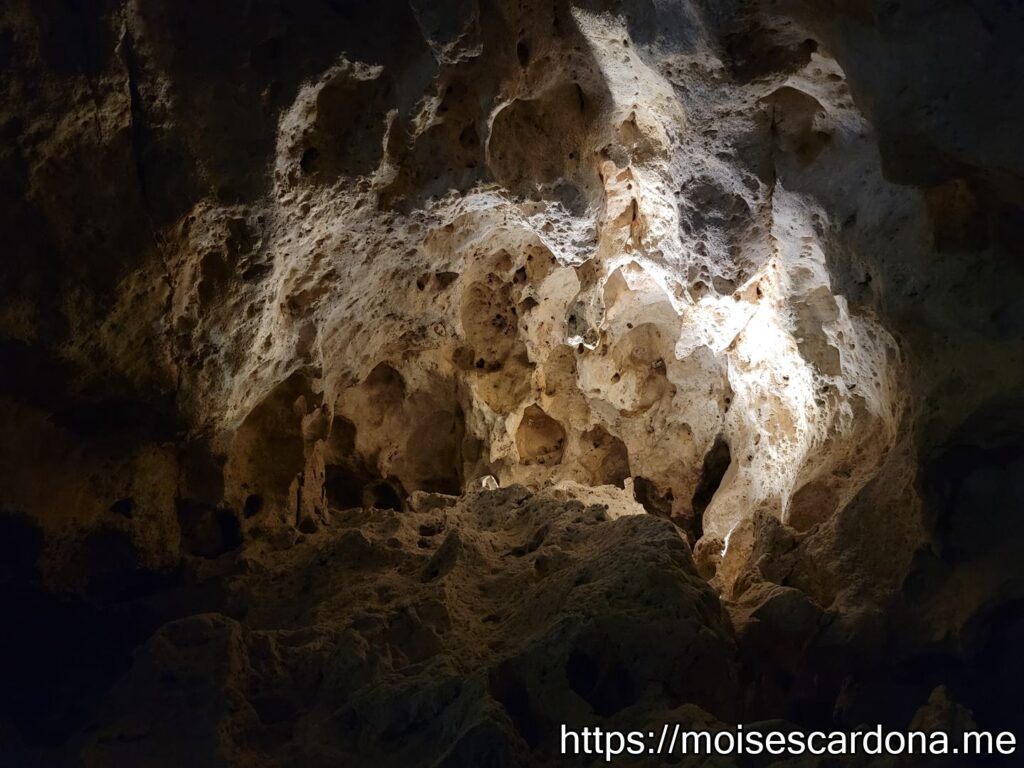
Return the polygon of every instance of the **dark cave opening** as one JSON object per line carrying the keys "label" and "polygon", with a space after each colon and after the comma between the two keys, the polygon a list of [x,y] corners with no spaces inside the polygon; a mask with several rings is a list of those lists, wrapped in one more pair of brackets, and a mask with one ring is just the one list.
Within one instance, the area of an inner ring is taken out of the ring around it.
{"label": "dark cave opening", "polygon": [[699,539],[703,534],[703,515],[719,488],[732,460],[730,448],[723,436],[718,435],[703,461],[701,475],[692,499],[695,538]]}

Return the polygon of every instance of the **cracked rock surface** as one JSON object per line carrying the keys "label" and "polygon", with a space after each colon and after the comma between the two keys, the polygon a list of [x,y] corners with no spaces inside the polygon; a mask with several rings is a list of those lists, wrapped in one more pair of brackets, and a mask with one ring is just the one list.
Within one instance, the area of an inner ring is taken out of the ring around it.
{"label": "cracked rock surface", "polygon": [[165,0],[106,0],[68,4],[14,0],[0,9],[0,241],[0,415],[0,604],[16,629],[0,644],[18,693],[0,703],[0,756],[20,764],[155,765],[532,765],[552,759],[558,725],[785,721],[794,727],[975,721],[982,728],[1022,727],[1015,702],[1024,671],[1011,652],[1022,636],[1024,404],[1024,156],[1016,136],[1024,110],[1020,47],[1024,14],[1014,3],[522,0],[182,3]]}

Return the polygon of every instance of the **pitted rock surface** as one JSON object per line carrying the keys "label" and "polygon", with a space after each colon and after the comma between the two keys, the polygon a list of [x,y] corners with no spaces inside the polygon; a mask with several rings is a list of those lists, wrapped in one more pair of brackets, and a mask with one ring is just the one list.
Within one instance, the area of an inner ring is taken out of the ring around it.
{"label": "pitted rock surface", "polygon": [[1015,3],[809,2],[407,0],[217,3],[117,0],[65,4],[16,0],[0,9],[0,240],[8,246],[0,265],[0,594],[15,631],[2,654],[21,697],[4,703],[0,732],[22,765],[88,756],[94,766],[171,758],[180,729],[196,729],[211,763],[310,765],[366,753],[384,764],[422,754],[431,765],[542,760],[557,712],[640,721],[670,711],[695,721],[894,722],[972,710],[980,727],[1005,726],[1022,668],[1006,656],[1020,635],[1024,332],[1024,158],[1017,136],[1024,106],[1019,47],[1024,18]]}

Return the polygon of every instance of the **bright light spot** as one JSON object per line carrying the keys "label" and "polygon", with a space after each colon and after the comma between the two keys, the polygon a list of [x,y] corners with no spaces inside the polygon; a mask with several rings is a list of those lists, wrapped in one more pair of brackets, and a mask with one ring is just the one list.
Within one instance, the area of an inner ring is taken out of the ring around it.
{"label": "bright light spot", "polygon": [[738,523],[732,526],[729,531],[726,535],[724,539],[724,543],[720,555],[724,558],[727,552],[729,544],[730,539],[738,524]]}

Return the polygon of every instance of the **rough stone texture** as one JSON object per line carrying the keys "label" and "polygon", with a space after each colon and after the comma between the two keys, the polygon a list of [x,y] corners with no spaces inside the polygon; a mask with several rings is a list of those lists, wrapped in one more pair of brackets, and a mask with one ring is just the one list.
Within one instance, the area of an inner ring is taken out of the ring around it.
{"label": "rough stone texture", "polygon": [[[69,4],[15,0],[0,10],[0,239],[8,245],[0,270],[0,587],[19,632],[3,641],[20,691],[0,712],[22,761],[83,753],[97,765],[133,763],[115,733],[168,760],[181,727],[206,735],[201,754],[241,764],[326,760],[347,754],[430,754],[430,759],[527,761],[543,751],[554,712],[602,714],[603,703],[551,676],[583,636],[562,626],[577,611],[602,628],[580,653],[641,689],[666,665],[694,657],[684,636],[702,626],[701,666],[737,675],[730,710],[695,682],[641,708],[648,715],[692,703],[723,719],[907,723],[940,684],[930,708],[971,707],[981,728],[1007,724],[1024,672],[1007,654],[1020,637],[1024,286],[1024,156],[1016,140],[1024,105],[1019,46],[1024,20],[1016,4],[966,2],[514,2],[510,0],[203,3],[107,0]],[[566,589],[567,574],[599,568],[615,600],[526,609]],[[637,636],[618,635],[638,584],[653,579],[668,615],[638,604]],[[570,521],[594,504],[653,515],[603,522],[576,541]],[[204,708],[183,710],[161,675],[192,679]],[[539,635],[510,629],[504,651],[486,647],[506,611]],[[81,731],[99,710],[108,741]],[[510,511],[508,494],[520,494],[528,514]],[[429,557],[443,574],[417,581]],[[626,648],[651,660],[609,661]],[[471,592],[486,585],[504,593],[487,601]],[[359,730],[371,712],[384,730]],[[420,720],[428,732],[400,737]]]}
{"label": "rough stone texture", "polygon": [[[511,765],[558,755],[558,723],[651,718],[686,701],[723,715],[735,708],[737,680],[727,619],[713,591],[694,574],[689,549],[670,524],[649,515],[622,494],[577,488],[537,494],[517,486],[470,496],[463,502],[436,496],[420,499],[427,512],[351,511],[293,545],[257,540],[245,552],[245,573],[229,580],[225,612],[191,616],[165,625],[138,650],[130,675],[116,688],[102,727],[89,735],[81,751],[88,765],[195,765],[196,743],[207,764],[322,766],[372,763],[388,765],[419,764],[425,754],[439,765]],[[640,637],[634,632],[637,622],[649,629]]]}

